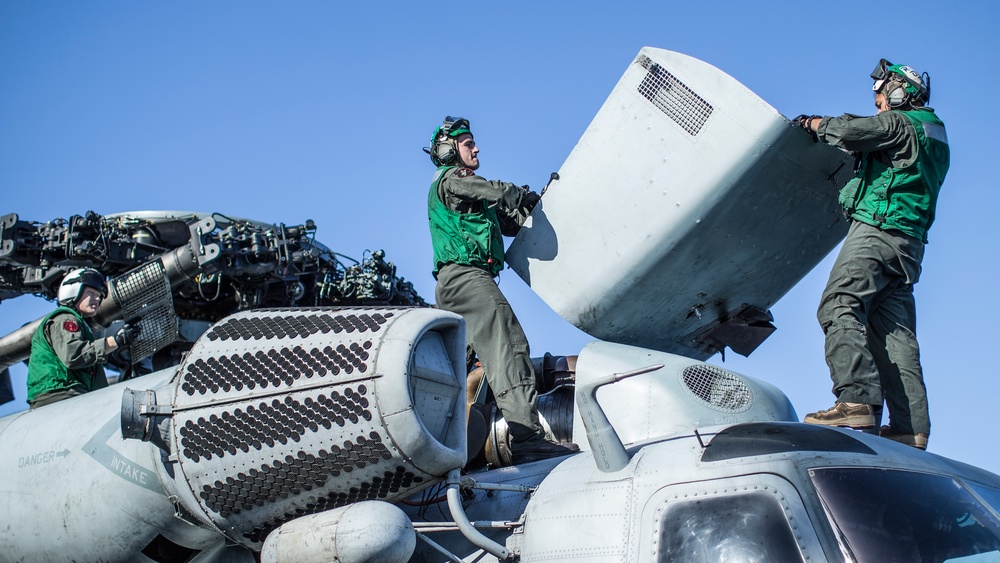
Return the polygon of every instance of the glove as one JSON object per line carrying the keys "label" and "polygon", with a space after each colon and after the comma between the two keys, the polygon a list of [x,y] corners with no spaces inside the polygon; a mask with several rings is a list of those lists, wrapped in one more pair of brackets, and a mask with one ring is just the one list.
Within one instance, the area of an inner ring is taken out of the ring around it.
{"label": "glove", "polygon": [[821,116],[815,115],[805,115],[803,114],[796,117],[792,120],[793,125],[800,127],[808,132],[812,137],[814,142],[818,142],[818,135],[811,127],[812,120],[821,118]]}
{"label": "glove", "polygon": [[125,324],[117,331],[113,337],[116,344],[119,348],[127,347],[136,341],[141,333],[141,326]]}
{"label": "glove", "polygon": [[523,208],[529,213],[531,212],[540,200],[540,196],[537,192],[527,191],[522,197],[521,203]]}

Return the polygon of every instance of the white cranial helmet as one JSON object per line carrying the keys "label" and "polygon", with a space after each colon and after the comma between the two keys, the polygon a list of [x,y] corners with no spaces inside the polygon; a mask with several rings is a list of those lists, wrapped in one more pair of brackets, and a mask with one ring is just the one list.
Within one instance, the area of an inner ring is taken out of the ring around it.
{"label": "white cranial helmet", "polygon": [[79,299],[84,287],[91,287],[99,291],[103,299],[107,296],[107,292],[103,275],[93,268],[80,268],[69,272],[62,281],[60,285],[57,298],[60,305],[71,307],[75,305]]}

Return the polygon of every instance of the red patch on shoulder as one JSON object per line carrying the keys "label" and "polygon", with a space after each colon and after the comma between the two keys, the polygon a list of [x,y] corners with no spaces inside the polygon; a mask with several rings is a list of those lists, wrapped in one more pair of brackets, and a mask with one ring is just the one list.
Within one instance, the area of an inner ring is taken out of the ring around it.
{"label": "red patch on shoulder", "polygon": [[80,330],[78,323],[73,320],[66,320],[63,324],[63,329],[69,332],[74,333]]}
{"label": "red patch on shoulder", "polygon": [[475,173],[472,169],[465,167],[456,171],[455,175],[460,178],[464,178],[475,175]]}

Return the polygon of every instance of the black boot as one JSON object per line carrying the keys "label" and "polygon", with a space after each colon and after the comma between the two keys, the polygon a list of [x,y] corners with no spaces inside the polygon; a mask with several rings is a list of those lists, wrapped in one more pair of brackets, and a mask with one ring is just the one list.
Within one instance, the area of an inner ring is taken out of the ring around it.
{"label": "black boot", "polygon": [[511,447],[512,451],[513,463],[517,464],[570,455],[579,452],[580,450],[577,444],[569,442],[555,442],[542,438],[538,438],[522,442],[514,442]]}

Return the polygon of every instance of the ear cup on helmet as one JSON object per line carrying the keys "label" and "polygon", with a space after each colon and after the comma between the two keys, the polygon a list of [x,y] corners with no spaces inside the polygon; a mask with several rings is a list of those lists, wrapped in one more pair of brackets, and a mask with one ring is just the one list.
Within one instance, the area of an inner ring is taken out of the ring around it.
{"label": "ear cup on helmet", "polygon": [[446,116],[443,124],[435,129],[429,147],[424,147],[423,151],[429,155],[435,166],[446,166],[451,165],[460,158],[457,138],[464,134],[471,134],[470,125],[468,119]]}
{"label": "ear cup on helmet", "polygon": [[907,102],[909,95],[906,91],[904,83],[892,82],[888,88],[886,99],[889,107],[894,108],[902,106]]}
{"label": "ear cup on helmet", "polygon": [[434,154],[440,164],[445,165],[450,164],[458,155],[458,153],[454,146],[448,141],[436,141],[434,148]]}

